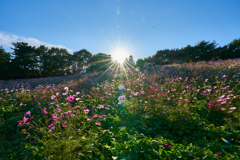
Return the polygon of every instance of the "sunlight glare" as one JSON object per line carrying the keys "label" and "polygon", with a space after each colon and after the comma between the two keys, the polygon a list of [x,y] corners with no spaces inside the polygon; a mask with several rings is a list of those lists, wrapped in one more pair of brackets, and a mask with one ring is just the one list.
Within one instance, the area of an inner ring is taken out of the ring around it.
{"label": "sunlight glare", "polygon": [[113,61],[116,61],[120,63],[121,64],[123,64],[126,58],[129,58],[129,56],[126,51],[119,49],[115,51],[112,55]]}

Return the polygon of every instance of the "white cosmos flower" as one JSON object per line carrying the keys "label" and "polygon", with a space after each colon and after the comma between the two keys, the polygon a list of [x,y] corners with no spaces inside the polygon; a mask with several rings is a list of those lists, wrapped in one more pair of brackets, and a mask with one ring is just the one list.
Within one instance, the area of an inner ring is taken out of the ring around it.
{"label": "white cosmos flower", "polygon": [[57,96],[53,95],[52,94],[51,99],[55,99],[55,97]]}

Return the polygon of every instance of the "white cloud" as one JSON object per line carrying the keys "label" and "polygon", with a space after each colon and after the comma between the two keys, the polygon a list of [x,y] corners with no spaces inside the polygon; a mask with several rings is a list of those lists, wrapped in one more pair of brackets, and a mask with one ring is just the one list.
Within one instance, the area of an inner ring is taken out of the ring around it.
{"label": "white cloud", "polygon": [[62,45],[56,45],[45,42],[43,42],[35,38],[27,37],[21,37],[14,35],[10,35],[3,32],[0,32],[0,46],[7,47],[13,47],[12,42],[24,42],[28,43],[28,45],[39,47],[40,45],[44,45],[49,48],[54,47],[60,48],[64,48],[68,50],[70,52],[72,52],[72,50]]}

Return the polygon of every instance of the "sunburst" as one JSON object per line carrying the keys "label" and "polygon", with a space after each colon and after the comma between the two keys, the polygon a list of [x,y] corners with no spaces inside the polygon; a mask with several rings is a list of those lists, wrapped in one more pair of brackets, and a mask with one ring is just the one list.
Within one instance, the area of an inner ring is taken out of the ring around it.
{"label": "sunburst", "polygon": [[129,57],[129,54],[127,53],[128,52],[123,49],[117,49],[112,53],[111,57],[112,56],[113,61],[116,61],[122,65],[126,59],[127,58]]}

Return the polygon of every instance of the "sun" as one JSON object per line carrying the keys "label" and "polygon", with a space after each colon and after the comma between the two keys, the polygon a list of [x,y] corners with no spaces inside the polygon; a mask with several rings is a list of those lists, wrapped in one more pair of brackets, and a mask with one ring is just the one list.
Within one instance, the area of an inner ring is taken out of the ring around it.
{"label": "sun", "polygon": [[117,49],[119,50],[115,50],[115,52],[111,55],[114,62],[115,61],[116,61],[120,63],[121,64],[123,64],[125,60],[125,59],[129,57],[128,53],[124,50],[122,49]]}

